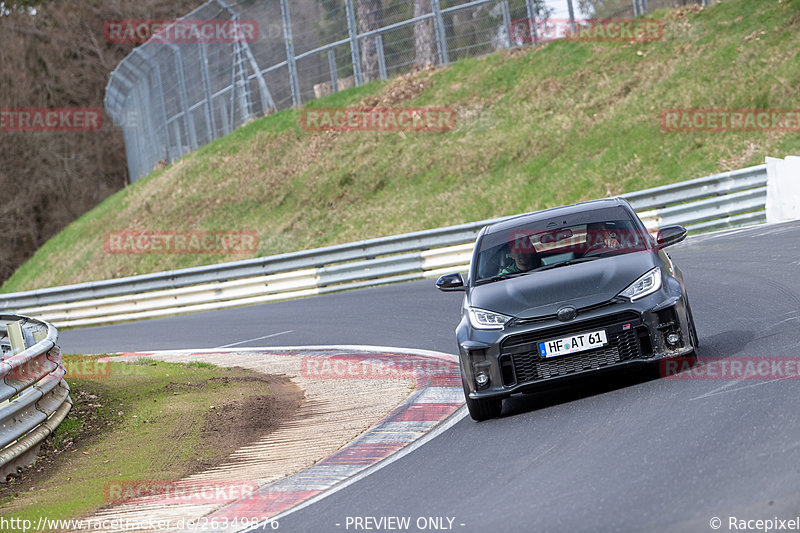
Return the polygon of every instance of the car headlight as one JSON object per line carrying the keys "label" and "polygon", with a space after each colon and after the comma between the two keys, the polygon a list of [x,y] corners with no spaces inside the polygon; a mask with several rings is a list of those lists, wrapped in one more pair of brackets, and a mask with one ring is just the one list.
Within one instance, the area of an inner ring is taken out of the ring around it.
{"label": "car headlight", "polygon": [[662,284],[662,278],[660,268],[656,267],[642,276],[620,293],[620,296],[628,298],[632,301],[636,300],[653,293],[660,289]]}
{"label": "car headlight", "polygon": [[502,329],[505,323],[511,319],[512,317],[478,308],[470,307],[468,310],[468,314],[471,326],[476,329],[489,330],[498,329]]}

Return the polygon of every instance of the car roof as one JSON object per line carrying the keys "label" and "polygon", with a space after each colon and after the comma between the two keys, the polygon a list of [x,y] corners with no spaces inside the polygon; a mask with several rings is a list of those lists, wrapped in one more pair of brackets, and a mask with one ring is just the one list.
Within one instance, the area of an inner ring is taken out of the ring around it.
{"label": "car roof", "polygon": [[491,225],[486,228],[486,234],[513,229],[519,226],[559,216],[568,216],[583,212],[597,209],[621,206],[629,207],[626,201],[617,197],[589,201],[571,205],[552,208],[536,212],[523,214]]}

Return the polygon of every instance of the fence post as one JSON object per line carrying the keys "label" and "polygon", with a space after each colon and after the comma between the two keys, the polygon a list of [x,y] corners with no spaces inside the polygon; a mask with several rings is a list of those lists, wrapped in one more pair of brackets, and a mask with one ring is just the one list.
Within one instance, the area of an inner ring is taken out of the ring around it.
{"label": "fence post", "polygon": [[[258,65],[246,39],[237,39],[237,42],[242,46],[255,77],[258,83],[262,108],[262,114],[266,115],[270,109],[275,109],[276,107],[259,66]],[[232,20],[239,20],[239,14],[235,11],[223,0],[217,0],[217,3],[230,14]],[[249,84],[249,77],[245,76],[245,82]]]}
{"label": "fence post", "polygon": [[375,43],[378,56],[379,75],[381,79],[385,81],[388,77],[383,45],[381,33],[375,36]]}
{"label": "fence post", "polygon": [[235,87],[232,87],[232,91],[231,116],[229,121],[227,106],[225,104],[224,99],[220,109],[222,122],[223,134],[225,136],[229,134],[234,127],[233,123],[234,123],[235,110],[234,107],[233,102]]}
{"label": "fence post", "polygon": [[353,67],[354,85],[359,87],[362,83],[362,79],[360,53],[358,45],[358,41],[356,19],[355,11],[353,5],[353,0],[346,0],[346,12],[347,18],[352,60]]}
{"label": "fence post", "polygon": [[328,61],[330,73],[331,91],[333,93],[338,92],[338,75],[335,55],[335,51],[332,49],[327,50]]}
{"label": "fence post", "polygon": [[[255,58],[247,41],[244,40],[240,43],[242,47],[259,86],[259,95],[261,100],[262,110],[262,114],[266,115],[270,109],[276,109],[276,106],[272,97],[260,68]],[[246,80],[249,84],[249,77],[246,77]]]}
{"label": "fence post", "polygon": [[[160,64],[156,63],[153,63],[153,69],[159,96],[160,112],[160,117],[163,123],[163,127],[167,146],[170,147],[170,135],[166,110],[166,103],[164,93],[163,79],[161,72]],[[171,164],[171,161],[167,162]]]}
{"label": "fence post", "polygon": [[529,24],[530,32],[530,36],[532,45],[536,45],[538,40],[537,38],[536,25],[536,10],[533,3],[533,0],[526,0],[526,7]]}
{"label": "fence post", "polygon": [[206,42],[199,42],[200,58],[200,66],[205,92],[205,109],[207,126],[208,142],[210,142],[216,138],[216,127],[213,109],[213,102],[212,97]]}
{"label": "fence post", "polygon": [[290,16],[288,2],[287,0],[280,0],[287,59],[292,96],[293,105],[298,106],[301,102],[294,49]]}
{"label": "fence post", "polygon": [[184,154],[183,145],[183,141],[182,136],[180,130],[180,126],[177,120],[172,122],[173,126],[174,134],[176,141],[176,148],[177,158],[181,158]]}
{"label": "fence post", "polygon": [[447,48],[446,34],[441,11],[440,0],[431,0],[432,8],[434,15],[434,26],[436,37],[440,64],[443,65],[449,64],[449,56]]}
{"label": "fence post", "polygon": [[159,146],[157,133],[154,124],[154,116],[152,104],[153,100],[151,92],[151,88],[146,75],[142,72],[142,79],[146,83],[140,83],[137,87],[140,92],[140,109],[144,109],[144,125],[146,129],[144,137],[151,160],[157,162],[162,161],[164,157]]}
{"label": "fence post", "polygon": [[198,148],[197,136],[193,118],[190,111],[188,103],[188,95],[183,66],[182,57],[179,50],[176,45],[171,45],[169,49],[172,49],[175,56],[176,68],[176,72],[178,80],[180,100],[183,112],[185,128],[189,139],[190,150],[193,151]]}
{"label": "fence post", "polygon": [[503,18],[504,26],[506,30],[506,48],[511,48],[511,22],[509,9],[508,0],[503,0],[501,5]]}
{"label": "fence post", "polygon": [[576,31],[574,9],[572,0],[567,0],[568,10],[570,23],[571,33],[574,37]]}

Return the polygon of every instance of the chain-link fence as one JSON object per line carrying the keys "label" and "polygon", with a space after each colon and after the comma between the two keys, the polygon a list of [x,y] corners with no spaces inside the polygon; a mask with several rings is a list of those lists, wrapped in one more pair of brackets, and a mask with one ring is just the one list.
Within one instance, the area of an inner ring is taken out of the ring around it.
{"label": "chain-link fence", "polygon": [[[159,166],[173,161],[254,118],[363,83],[407,72],[413,68],[444,64],[522,44],[535,44],[538,39],[511,39],[511,21],[555,17],[576,19],[572,0],[291,0],[211,0],[179,20],[183,22],[165,26],[125,58],[111,74],[105,97],[106,110],[124,134],[130,180],[135,181]],[[627,6],[615,16],[633,16],[655,8],[686,3],[704,3],[708,0],[619,0]],[[106,38],[137,38],[145,21],[111,21],[106,27]]]}

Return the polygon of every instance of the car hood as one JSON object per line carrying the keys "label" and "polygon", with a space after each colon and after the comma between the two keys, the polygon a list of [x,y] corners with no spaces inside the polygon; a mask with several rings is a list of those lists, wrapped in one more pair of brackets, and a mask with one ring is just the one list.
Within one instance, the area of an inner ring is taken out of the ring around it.
{"label": "car hood", "polygon": [[622,255],[532,273],[515,278],[480,285],[472,288],[470,294],[470,305],[476,307],[520,318],[529,318],[556,314],[558,309],[566,305],[571,305],[579,309],[584,307],[602,303],[614,297],[642,275],[657,265],[656,255],[651,252],[635,252]]}

